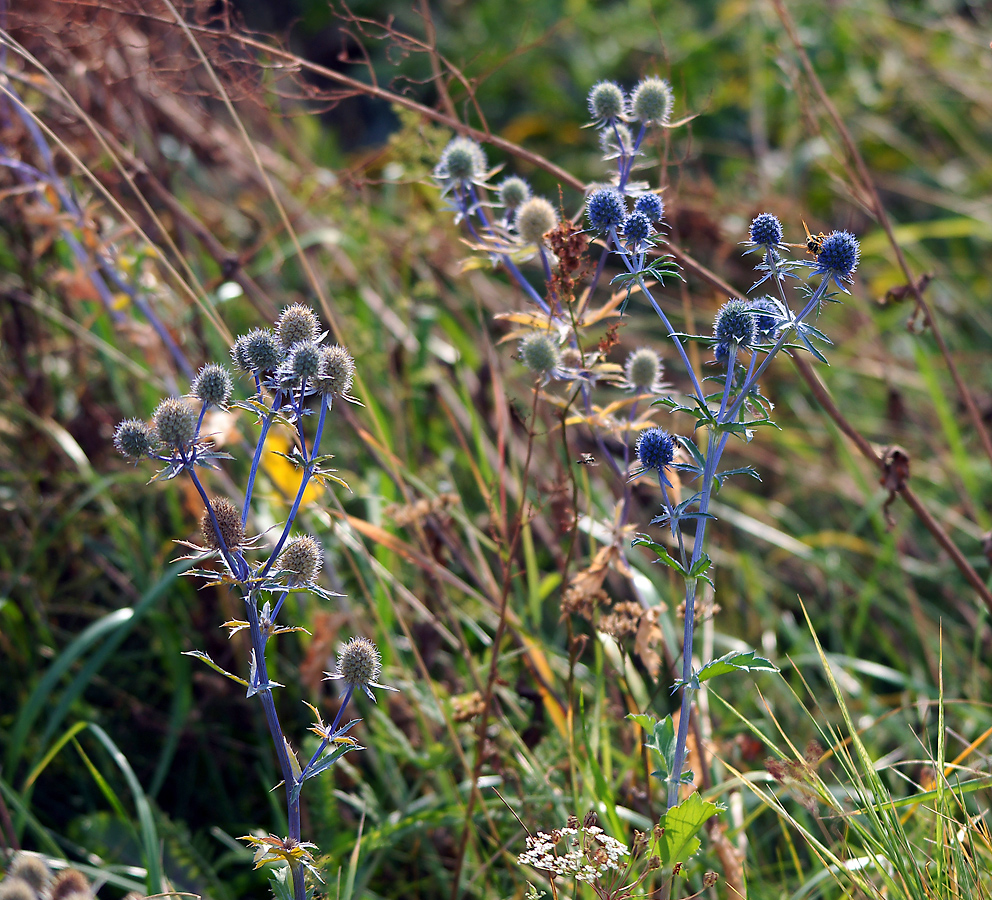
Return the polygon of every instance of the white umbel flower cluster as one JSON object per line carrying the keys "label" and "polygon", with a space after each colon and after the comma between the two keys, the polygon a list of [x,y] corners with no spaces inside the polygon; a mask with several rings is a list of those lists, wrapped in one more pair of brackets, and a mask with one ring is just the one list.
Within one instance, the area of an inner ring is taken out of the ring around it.
{"label": "white umbel flower cluster", "polygon": [[[622,858],[630,856],[630,850],[626,845],[606,834],[597,826],[582,828],[567,827],[549,832],[540,832],[526,838],[527,850],[518,856],[518,862],[563,877],[573,877],[579,881],[591,883],[612,871],[620,871],[623,867]],[[564,842],[563,852],[558,847]]]}

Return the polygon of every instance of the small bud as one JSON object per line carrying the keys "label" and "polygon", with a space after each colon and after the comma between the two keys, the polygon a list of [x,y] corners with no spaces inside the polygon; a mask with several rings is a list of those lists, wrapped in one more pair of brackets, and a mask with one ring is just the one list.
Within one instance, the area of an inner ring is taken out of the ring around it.
{"label": "small bud", "polygon": [[168,398],[160,402],[153,415],[153,425],[161,442],[170,449],[177,450],[187,450],[191,444],[196,430],[196,415],[183,398]]}
{"label": "small bud", "polygon": [[578,817],[571,813],[567,818],[567,823],[566,821],[567,828],[574,830],[578,830],[579,824]]}
{"label": "small bud", "polygon": [[628,357],[625,364],[625,373],[628,386],[632,389],[642,393],[658,393],[660,389],[659,381],[663,373],[663,368],[660,356],[653,350],[649,348],[639,348],[631,353]]}
{"label": "small bud", "polygon": [[321,348],[321,357],[320,366],[314,385],[319,392],[333,396],[347,396],[352,388],[355,370],[354,360],[345,347],[338,345]]}
{"label": "small bud", "polygon": [[664,213],[664,204],[661,198],[657,194],[651,193],[645,193],[637,197],[634,208],[635,212],[643,213],[651,222],[658,223],[663,219]]}
{"label": "small bud", "polygon": [[659,856],[655,855],[649,857],[646,863],[646,871],[655,871],[661,867],[661,860]]}
{"label": "small bud", "polygon": [[514,211],[529,199],[532,194],[529,184],[521,178],[513,176],[503,180],[498,187],[499,202],[508,210]]}
{"label": "small bud", "polygon": [[626,217],[626,208],[623,198],[617,190],[610,188],[601,188],[592,193],[587,202],[587,218],[592,229],[596,231],[604,232],[621,224]]}
{"label": "small bud", "polygon": [[149,456],[152,452],[157,441],[154,430],[146,423],[137,419],[123,420],[118,426],[114,435],[114,444],[119,453],[131,460],[135,461]]}
{"label": "small bud", "polygon": [[281,346],[286,349],[299,342],[316,340],[320,332],[320,323],[314,311],[309,307],[302,304],[294,304],[283,309],[276,325],[276,329]]}
{"label": "small bud", "polygon": [[216,363],[206,364],[199,372],[192,383],[192,393],[203,403],[222,406],[227,403],[233,388],[231,376],[227,369],[221,365]]}
{"label": "small bud", "polygon": [[518,209],[515,221],[517,232],[527,244],[541,244],[545,234],[555,228],[558,223],[558,216],[552,204],[542,197],[533,197],[528,200]]}
{"label": "small bud", "polygon": [[313,537],[308,535],[295,538],[284,549],[279,559],[279,568],[291,575],[294,582],[299,583],[309,583],[313,581],[320,569],[322,562],[322,551],[320,545]]}
{"label": "small bud", "polygon": [[706,888],[714,886],[718,881],[719,877],[716,871],[708,870],[703,877],[703,887]]}
{"label": "small bud", "polygon": [[749,350],[755,342],[755,317],[747,303],[740,300],[731,300],[720,308],[714,320],[714,337],[717,342],[723,344],[735,343],[740,349]]}
{"label": "small bud", "polygon": [[616,83],[609,81],[602,81],[593,86],[588,96],[588,103],[590,114],[593,120],[608,122],[620,118],[624,115],[626,107],[626,98],[622,89]]}
{"label": "small bud", "polygon": [[782,242],[783,234],[781,223],[777,217],[769,213],[761,213],[752,221],[749,232],[750,240],[755,244],[770,247],[778,246]]}
{"label": "small bud", "polygon": [[598,826],[598,816],[595,810],[590,809],[585,816],[583,820],[583,829],[589,829]]}
{"label": "small bud", "polygon": [[635,449],[636,455],[644,468],[650,470],[662,470],[671,464],[674,459],[676,445],[674,437],[662,428],[656,427],[642,432],[638,438]]}
{"label": "small bud", "polygon": [[523,364],[534,374],[545,378],[560,365],[560,353],[557,343],[552,336],[545,332],[532,332],[522,339],[519,346],[519,354]]}
{"label": "small bud", "polygon": [[636,86],[631,99],[631,109],[633,118],[647,125],[667,124],[670,119],[673,103],[672,91],[668,82],[660,78],[652,76],[644,79]]}
{"label": "small bud", "polygon": [[[241,523],[241,513],[237,506],[226,498],[217,498],[212,501],[212,506],[217,519],[221,535],[228,550],[235,550],[243,544],[245,537],[244,529]],[[221,544],[208,509],[202,516],[200,525],[202,534],[207,547],[213,550],[221,550]]]}

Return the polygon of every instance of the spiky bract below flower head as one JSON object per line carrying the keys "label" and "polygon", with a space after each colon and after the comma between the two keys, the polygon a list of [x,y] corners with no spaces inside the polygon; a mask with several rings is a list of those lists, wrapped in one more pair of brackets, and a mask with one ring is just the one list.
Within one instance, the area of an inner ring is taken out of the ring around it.
{"label": "spiky bract below flower head", "polygon": [[767,247],[776,247],[782,242],[783,232],[781,223],[777,217],[769,213],[761,213],[753,219],[749,231],[750,240],[755,244]]}
{"label": "spiky bract below flower head", "polygon": [[655,76],[651,76],[640,81],[633,92],[631,100],[631,114],[634,119],[646,125],[667,124],[670,119],[673,103],[673,97],[671,87],[667,81]]}
{"label": "spiky bract below flower head", "polygon": [[714,337],[717,342],[723,344],[736,344],[738,348],[746,350],[751,348],[755,340],[755,317],[747,303],[740,300],[730,300],[719,309],[714,321]]}
{"label": "spiky bract below flower head", "polygon": [[[211,502],[224,543],[228,550],[238,549],[244,542],[245,534],[241,521],[241,513],[236,504],[225,498],[216,498]],[[206,546],[212,550],[221,550],[221,543],[209,511],[205,510],[200,522],[201,532]]]}
{"label": "spiky bract below flower head", "polygon": [[627,384],[631,389],[643,393],[658,393],[660,389],[660,382],[663,372],[663,366],[659,354],[650,348],[639,348],[630,353],[625,363],[625,372]]}
{"label": "spiky bract below flower head", "polygon": [[645,193],[637,197],[634,207],[634,211],[646,215],[649,220],[654,223],[659,223],[663,219],[664,213],[664,204],[661,198],[655,193]]}
{"label": "spiky bract below flower head", "polygon": [[635,247],[647,240],[653,230],[648,216],[640,212],[633,212],[624,220],[623,227],[623,235],[627,244]]}
{"label": "spiky bract below flower head", "polygon": [[276,325],[276,330],[281,346],[286,349],[297,343],[316,340],[320,332],[320,325],[319,320],[311,308],[303,304],[293,304],[283,309]]}
{"label": "spiky bract below flower head", "polygon": [[512,175],[503,180],[498,187],[499,203],[508,210],[514,211],[528,200],[532,194],[529,184],[523,179]]}
{"label": "spiky bract below flower head", "polygon": [[153,423],[155,431],[163,444],[170,449],[177,450],[187,450],[192,443],[196,428],[196,418],[193,411],[183,398],[174,397],[162,400],[153,414]]}
{"label": "spiky bract below flower head", "polygon": [[558,216],[552,204],[543,197],[531,197],[518,208],[515,223],[518,234],[528,244],[541,244],[545,234],[555,228],[558,222]]}
{"label": "spiky bract below flower head", "polygon": [[552,335],[547,332],[532,332],[522,339],[519,346],[520,359],[528,369],[534,374],[544,378],[548,377],[560,364],[560,352],[557,342]]}
{"label": "spiky bract below flower head", "polygon": [[591,117],[595,122],[609,122],[623,117],[626,111],[626,98],[622,89],[615,82],[607,81],[602,81],[593,86],[588,96],[588,104]]}
{"label": "spiky bract below flower head", "polygon": [[319,392],[333,396],[347,396],[350,392],[353,382],[355,371],[354,361],[346,348],[340,345],[334,345],[321,348],[320,368],[314,384]]}
{"label": "spiky bract below flower head", "polygon": [[587,218],[592,229],[596,231],[605,232],[611,228],[619,226],[626,217],[626,207],[623,198],[617,190],[610,188],[601,188],[594,191],[590,196],[587,202]]}
{"label": "spiky bract below flower head", "polygon": [[620,154],[628,155],[633,151],[634,139],[630,129],[627,125],[619,121],[614,121],[607,127],[601,128],[599,132],[599,141],[600,147],[607,159],[612,158]]}
{"label": "spiky bract below flower head", "polygon": [[135,461],[149,456],[152,452],[157,441],[157,437],[151,426],[138,419],[130,419],[120,422],[115,431],[114,438],[114,444],[117,451],[130,460]]}
{"label": "spiky bract below flower head", "polygon": [[201,368],[192,383],[192,392],[201,402],[216,405],[223,405],[227,403],[233,388],[232,377],[225,367],[216,363],[210,363]]}
{"label": "spiky bract below flower head", "polygon": [[860,255],[860,246],[854,235],[846,231],[833,231],[824,239],[816,258],[815,271],[835,280],[840,287],[840,281],[851,281],[851,276],[858,266]]}
{"label": "spiky bract below flower head", "polygon": [[649,470],[662,470],[673,462],[675,453],[676,445],[675,439],[670,433],[659,427],[654,427],[642,432],[638,438],[635,449],[636,454],[642,466]]}
{"label": "spiky bract below flower head", "polygon": [[322,562],[322,550],[320,544],[312,536],[304,535],[295,538],[287,544],[279,558],[279,566],[284,572],[289,573],[294,582],[303,583],[309,583],[313,581],[320,569]]}
{"label": "spiky bract below flower head", "polygon": [[486,156],[480,145],[472,139],[460,136],[452,139],[445,148],[435,169],[435,177],[441,181],[461,184],[480,181],[485,177],[487,166]]}

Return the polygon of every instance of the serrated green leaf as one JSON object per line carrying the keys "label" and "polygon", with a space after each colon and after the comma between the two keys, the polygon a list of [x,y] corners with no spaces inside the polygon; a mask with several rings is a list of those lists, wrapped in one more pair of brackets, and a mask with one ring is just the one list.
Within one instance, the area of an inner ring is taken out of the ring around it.
{"label": "serrated green leaf", "polygon": [[700,844],[697,834],[705,822],[718,812],[720,808],[716,804],[703,800],[698,792],[694,792],[677,806],[669,809],[659,822],[663,830],[656,852],[661,859],[663,868],[669,869],[676,864],[683,864],[698,851]]}
{"label": "serrated green leaf", "polygon": [[695,675],[696,681],[701,682],[713,677],[735,671],[766,671],[779,672],[778,668],[767,659],[755,655],[755,651],[733,651],[703,666]]}

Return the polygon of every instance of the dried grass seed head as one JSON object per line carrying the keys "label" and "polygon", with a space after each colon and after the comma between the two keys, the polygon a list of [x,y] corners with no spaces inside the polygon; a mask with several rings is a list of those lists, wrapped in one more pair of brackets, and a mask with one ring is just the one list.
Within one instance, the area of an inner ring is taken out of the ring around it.
{"label": "dried grass seed head", "polygon": [[[228,550],[233,550],[241,546],[245,539],[245,533],[241,521],[241,513],[237,505],[225,498],[216,498],[211,502],[224,543]],[[204,541],[211,550],[221,550],[221,544],[208,509],[202,516],[200,526]]]}
{"label": "dried grass seed head", "polygon": [[90,884],[86,877],[79,871],[71,868],[62,871],[56,878],[52,886],[49,896],[49,900],[63,900],[74,895],[81,895],[90,896]]}
{"label": "dried grass seed head", "polygon": [[9,875],[0,883],[0,900],[38,900],[38,895],[31,885],[22,878]]}

